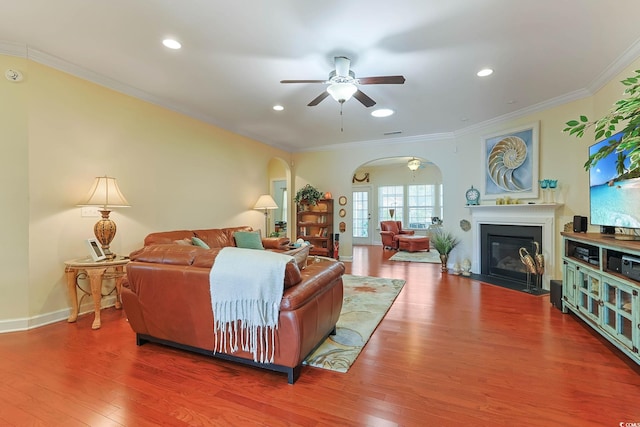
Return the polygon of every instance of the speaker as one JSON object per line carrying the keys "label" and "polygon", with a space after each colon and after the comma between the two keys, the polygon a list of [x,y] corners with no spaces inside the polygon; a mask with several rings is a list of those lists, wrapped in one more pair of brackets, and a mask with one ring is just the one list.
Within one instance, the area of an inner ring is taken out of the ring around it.
{"label": "speaker", "polygon": [[550,302],[556,309],[562,310],[562,280],[550,280]]}
{"label": "speaker", "polygon": [[601,226],[600,229],[601,234],[608,234],[612,235],[615,234],[615,227],[611,226]]}
{"label": "speaker", "polygon": [[587,217],[581,216],[574,216],[573,221],[573,231],[576,232],[586,232],[587,230]]}

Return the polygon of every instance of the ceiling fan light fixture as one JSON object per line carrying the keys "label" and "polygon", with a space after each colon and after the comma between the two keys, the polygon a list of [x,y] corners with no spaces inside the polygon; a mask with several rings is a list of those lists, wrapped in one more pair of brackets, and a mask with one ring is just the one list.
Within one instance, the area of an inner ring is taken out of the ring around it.
{"label": "ceiling fan light fixture", "polygon": [[334,83],[327,87],[327,92],[331,95],[333,99],[340,103],[348,101],[358,90],[355,84],[351,83]]}
{"label": "ceiling fan light fixture", "polygon": [[413,158],[410,160],[409,160],[407,165],[408,167],[411,171],[415,171],[421,166],[421,162],[419,159]]}

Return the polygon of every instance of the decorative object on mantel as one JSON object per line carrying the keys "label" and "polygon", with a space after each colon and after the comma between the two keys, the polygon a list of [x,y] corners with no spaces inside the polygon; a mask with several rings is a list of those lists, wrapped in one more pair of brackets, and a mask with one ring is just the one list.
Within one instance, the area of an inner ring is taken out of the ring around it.
{"label": "decorative object on mantel", "polygon": [[640,170],[640,139],[637,134],[637,130],[640,126],[640,70],[635,70],[635,75],[620,82],[627,87],[624,92],[626,97],[614,103],[615,108],[599,119],[591,121],[585,116],[581,115],[578,120],[571,120],[566,123],[567,127],[563,131],[580,138],[584,136],[584,131],[589,128],[595,126],[594,141],[598,141],[602,138],[610,138],[616,131],[616,125],[622,122],[626,125],[621,132],[623,136],[619,139],[611,139],[608,144],[597,152],[591,155],[584,165],[585,170],[589,170],[600,160],[617,151],[619,147],[623,147],[630,161],[629,170],[634,171]]}
{"label": "decorative object on mantel", "polygon": [[539,121],[523,126],[483,137],[482,141],[483,147],[483,177],[481,181],[481,191],[483,199],[495,199],[507,194],[516,195],[520,198],[538,198],[538,145]]}
{"label": "decorative object on mantel", "polygon": [[467,190],[465,194],[466,198],[466,204],[469,205],[479,205],[480,195],[480,194],[479,190],[475,189],[472,184],[470,189]]}
{"label": "decorative object on mantel", "polygon": [[369,183],[369,173],[367,172],[366,174],[365,172],[363,178],[359,178],[357,177],[357,173],[354,173],[352,180],[352,183],[356,183],[356,182],[360,183],[364,182]]}
{"label": "decorative object on mantel", "polygon": [[543,195],[543,203],[555,203],[555,192],[557,188],[557,184],[558,180],[544,179],[539,181],[542,191]]}
{"label": "decorative object on mantel", "polygon": [[439,252],[441,261],[441,272],[447,272],[447,263],[450,252],[458,245],[459,241],[452,233],[443,229],[440,229],[433,234],[431,239],[431,243],[435,249]]}
{"label": "decorative object on mantel", "polygon": [[470,230],[471,229],[471,225],[469,221],[465,219],[464,219],[460,221],[460,228],[464,231],[466,232]]}
{"label": "decorative object on mantel", "polygon": [[307,202],[307,204],[312,205],[317,205],[318,200],[322,199],[323,193],[318,190],[314,187],[307,183],[303,188],[299,189],[294,198],[294,202],[299,205],[303,201]]}
{"label": "decorative object on mantel", "polygon": [[564,232],[573,232],[573,222],[567,222],[569,223],[565,223],[564,228]]}

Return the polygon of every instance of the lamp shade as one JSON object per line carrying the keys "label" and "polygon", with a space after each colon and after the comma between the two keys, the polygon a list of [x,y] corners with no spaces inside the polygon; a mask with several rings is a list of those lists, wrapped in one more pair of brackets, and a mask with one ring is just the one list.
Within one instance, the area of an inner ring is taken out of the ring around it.
{"label": "lamp shade", "polygon": [[94,182],[86,197],[82,199],[78,206],[101,206],[105,209],[109,207],[129,207],[130,205],[121,192],[118,186],[115,178],[104,176],[102,177],[96,177]]}
{"label": "lamp shade", "polygon": [[358,89],[355,84],[349,83],[333,83],[327,88],[327,92],[338,102],[342,103],[349,100]]}
{"label": "lamp shade", "polygon": [[276,209],[279,207],[278,206],[274,200],[271,195],[267,194],[265,195],[261,195],[254,206],[254,209],[264,209],[268,210],[272,209]]}

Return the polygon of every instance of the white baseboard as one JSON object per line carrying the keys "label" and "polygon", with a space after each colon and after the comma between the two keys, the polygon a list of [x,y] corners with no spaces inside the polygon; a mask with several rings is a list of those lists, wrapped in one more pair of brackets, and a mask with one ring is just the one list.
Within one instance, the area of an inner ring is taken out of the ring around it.
{"label": "white baseboard", "polygon": [[[27,318],[21,318],[5,320],[0,320],[0,333],[7,333],[11,332],[24,331],[48,325],[54,323],[67,320],[70,314],[70,309],[63,309],[57,311],[38,315]],[[83,303],[79,308],[79,314],[93,313],[93,302]],[[111,307],[115,305],[115,296],[108,296],[102,300],[102,308]]]}

